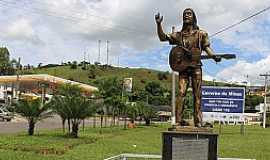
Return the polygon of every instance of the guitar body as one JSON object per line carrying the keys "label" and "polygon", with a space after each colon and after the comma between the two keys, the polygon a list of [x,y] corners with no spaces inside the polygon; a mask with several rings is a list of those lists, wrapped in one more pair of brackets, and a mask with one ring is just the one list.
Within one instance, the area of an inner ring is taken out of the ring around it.
{"label": "guitar body", "polygon": [[188,68],[194,68],[200,64],[201,56],[201,52],[199,48],[193,48],[190,50],[187,49],[181,46],[176,46],[171,49],[169,56],[169,64],[172,70],[180,73],[184,72]]}

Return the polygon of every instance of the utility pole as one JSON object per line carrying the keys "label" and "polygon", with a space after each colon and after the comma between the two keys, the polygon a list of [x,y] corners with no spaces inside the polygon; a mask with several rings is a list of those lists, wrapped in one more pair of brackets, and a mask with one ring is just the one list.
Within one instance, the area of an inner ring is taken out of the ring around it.
{"label": "utility pole", "polygon": [[249,81],[249,75],[248,74],[246,75],[245,76],[247,80],[247,84],[246,82],[247,86],[246,84],[247,91],[247,94],[250,95],[251,83]]}
{"label": "utility pole", "polygon": [[[175,113],[176,111],[176,107],[175,92],[175,74],[173,70],[172,71],[172,100],[171,104],[172,102],[172,106],[171,121],[172,125],[175,125],[176,123],[176,117]],[[173,25],[172,29],[172,33],[175,32],[175,28]]]}
{"label": "utility pole", "polygon": [[101,54],[101,40],[98,40],[98,62],[101,63],[101,58],[100,60]]}
{"label": "utility pole", "polygon": [[21,67],[21,63],[20,65],[21,61],[21,59],[19,56],[18,60],[18,64],[16,65],[18,65],[17,69],[17,73],[15,74],[17,74],[16,85],[16,90],[15,95],[18,100],[19,100],[19,97],[20,93],[18,93],[20,88],[19,75],[19,74]]}
{"label": "utility pole", "polygon": [[270,74],[266,73],[265,74],[261,74],[259,75],[265,78],[265,90],[264,101],[264,105],[263,120],[263,128],[266,128],[266,115],[267,105],[266,101],[267,93],[267,80],[269,75],[270,77]]}
{"label": "utility pole", "polygon": [[107,67],[109,64],[109,41],[108,40],[106,41],[107,47]]}
{"label": "utility pole", "polygon": [[84,58],[83,63],[83,67],[86,68],[86,63],[85,65],[86,59],[86,52],[84,50]]}
{"label": "utility pole", "polygon": [[118,69],[120,66],[120,57],[118,55]]}

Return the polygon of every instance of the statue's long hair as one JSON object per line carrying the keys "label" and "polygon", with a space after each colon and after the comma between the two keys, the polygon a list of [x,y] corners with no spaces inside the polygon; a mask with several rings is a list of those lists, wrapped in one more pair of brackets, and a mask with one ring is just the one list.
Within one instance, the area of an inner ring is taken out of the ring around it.
{"label": "statue's long hair", "polygon": [[[193,9],[189,8],[186,8],[183,12],[183,19],[184,17],[184,12],[188,10],[190,10],[192,12],[193,16],[193,23],[192,26],[193,24],[193,29],[196,30],[200,29],[199,28],[199,26],[197,24],[197,20],[195,12],[194,13]],[[186,26],[186,25],[187,24],[183,23],[182,27],[182,31]]]}

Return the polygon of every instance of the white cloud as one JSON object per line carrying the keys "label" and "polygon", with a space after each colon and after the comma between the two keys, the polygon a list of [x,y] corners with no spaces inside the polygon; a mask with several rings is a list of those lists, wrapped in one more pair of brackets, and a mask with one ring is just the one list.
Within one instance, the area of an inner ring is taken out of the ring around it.
{"label": "white cloud", "polygon": [[27,19],[21,18],[22,19],[17,19],[11,23],[6,25],[3,27],[1,27],[2,33],[3,33],[2,36],[7,39],[18,41],[22,41],[27,42],[27,41],[29,42],[38,44],[40,41],[37,34],[35,33],[34,29],[31,24]]}
{"label": "white cloud", "polygon": [[206,81],[211,81],[215,80],[215,78],[205,73],[203,73],[202,77],[203,75],[202,79]]}
{"label": "white cloud", "polygon": [[[110,0],[88,1],[84,0],[78,1],[68,0],[58,1],[48,0],[46,5],[42,5],[46,10],[53,13],[58,16],[68,19],[62,23],[54,24],[60,26],[53,28],[65,32],[61,35],[65,36],[70,34],[75,35],[90,41],[96,41],[97,39],[110,40],[137,50],[143,50],[161,46],[157,38],[154,18],[154,14],[160,11],[164,18],[164,29],[169,32],[172,25],[177,25],[180,29],[181,21],[181,16],[182,12],[185,7],[192,7],[197,14],[199,25],[211,34],[219,30],[224,27],[236,22],[265,7],[267,0],[255,1],[250,0],[242,1],[230,1],[224,0],[217,2],[211,0],[201,1],[183,1],[171,0],[167,1],[155,0],[139,0],[135,1],[119,0]],[[261,36],[266,31],[255,23],[258,21],[263,21],[267,20],[267,16],[260,16],[242,24],[237,27],[215,37],[221,39],[225,44],[229,44],[244,51],[264,51],[269,49],[267,46],[268,42],[265,42],[265,38]],[[243,34],[236,34],[238,30]]]}
{"label": "white cloud", "polygon": [[[102,54],[106,54],[106,48],[105,41],[110,39],[110,52],[111,60],[115,60],[117,56],[132,56],[136,53],[144,53],[162,47],[168,43],[160,43],[157,37],[154,16],[155,13],[160,12],[164,17],[163,27],[165,31],[169,32],[172,25],[176,25],[179,29],[181,26],[181,15],[184,8],[189,7],[193,8],[197,15],[199,26],[212,34],[224,27],[236,22],[266,7],[269,2],[268,0],[261,0],[257,1],[251,0],[240,1],[230,0],[221,0],[217,1],[209,0],[184,0],[180,1],[176,0],[138,0],[134,1],[130,0],[60,0],[57,1],[53,0],[39,1],[35,0],[23,5],[16,1],[17,7],[6,5],[12,9],[5,9],[4,14],[13,18],[7,26],[5,21],[0,20],[1,31],[5,31],[5,35],[6,43],[13,47],[14,55],[25,55],[26,63],[36,63],[36,61],[51,62],[60,62],[62,59],[67,60],[81,60],[84,50],[90,54],[91,61],[97,60],[97,40],[102,39]],[[225,45],[229,45],[240,50],[243,57],[245,52],[255,52],[267,57],[270,44],[269,37],[269,24],[264,25],[263,22],[269,22],[270,13],[266,12],[244,23],[215,37],[216,39],[220,39]],[[21,50],[29,40],[33,45]],[[30,53],[35,55],[35,60],[28,58]],[[158,64],[156,68],[165,68],[162,64]],[[45,45],[38,45],[38,41],[42,41]],[[18,51],[23,51],[23,53],[18,53]],[[251,66],[256,64],[250,63]],[[0,11],[4,11],[1,7]]]}
{"label": "white cloud", "polygon": [[262,78],[260,75],[270,71],[270,56],[266,57],[266,58],[256,62],[250,63],[246,61],[239,61],[234,65],[228,67],[224,69],[217,74],[217,79],[221,80],[225,81],[224,80],[236,82],[241,82],[246,81],[253,85],[256,84],[261,84],[263,83]]}

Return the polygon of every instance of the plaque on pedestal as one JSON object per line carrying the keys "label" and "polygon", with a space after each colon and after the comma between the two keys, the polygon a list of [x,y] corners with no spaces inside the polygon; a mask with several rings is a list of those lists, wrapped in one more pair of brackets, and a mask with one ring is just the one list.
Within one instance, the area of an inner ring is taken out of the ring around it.
{"label": "plaque on pedestal", "polygon": [[205,128],[200,128],[192,127],[180,127],[177,129],[176,127],[174,130],[163,132],[163,141],[162,160],[217,160],[217,139],[218,135],[213,133]]}

